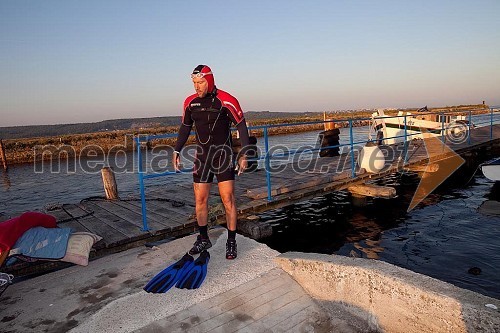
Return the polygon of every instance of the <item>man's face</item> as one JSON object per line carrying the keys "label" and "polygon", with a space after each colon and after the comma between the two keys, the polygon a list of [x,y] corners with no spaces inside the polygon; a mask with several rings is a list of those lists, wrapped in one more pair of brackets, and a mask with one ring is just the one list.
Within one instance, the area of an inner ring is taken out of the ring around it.
{"label": "man's face", "polygon": [[208,89],[208,83],[206,79],[204,78],[198,78],[196,77],[192,79],[194,86],[195,90],[199,97],[203,97],[207,95]]}

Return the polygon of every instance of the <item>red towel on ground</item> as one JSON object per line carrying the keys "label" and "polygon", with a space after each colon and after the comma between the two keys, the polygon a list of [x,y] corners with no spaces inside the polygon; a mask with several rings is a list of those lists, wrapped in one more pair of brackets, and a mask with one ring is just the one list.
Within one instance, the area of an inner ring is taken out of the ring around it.
{"label": "red towel on ground", "polygon": [[55,228],[57,225],[56,220],[54,216],[36,212],[28,212],[19,216],[0,223],[0,256],[6,252],[10,251],[11,248],[24,233],[31,228],[36,227]]}

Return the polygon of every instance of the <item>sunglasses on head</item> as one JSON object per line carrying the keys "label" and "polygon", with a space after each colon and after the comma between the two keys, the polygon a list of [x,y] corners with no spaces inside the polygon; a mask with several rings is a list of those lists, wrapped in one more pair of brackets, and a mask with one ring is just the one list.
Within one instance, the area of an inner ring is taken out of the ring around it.
{"label": "sunglasses on head", "polygon": [[207,75],[212,74],[211,70],[210,72],[205,73],[199,72],[200,73],[195,73],[191,74],[191,77],[192,79],[197,78],[202,78]]}

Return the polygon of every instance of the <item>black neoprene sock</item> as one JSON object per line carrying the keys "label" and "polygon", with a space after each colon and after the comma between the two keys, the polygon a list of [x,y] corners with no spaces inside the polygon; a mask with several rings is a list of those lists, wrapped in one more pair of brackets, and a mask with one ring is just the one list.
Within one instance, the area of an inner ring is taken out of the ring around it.
{"label": "black neoprene sock", "polygon": [[199,232],[201,236],[203,239],[207,239],[209,238],[208,235],[208,225],[204,225],[206,226],[199,226]]}
{"label": "black neoprene sock", "polygon": [[228,229],[228,239],[235,240],[236,234],[236,230],[232,231]]}

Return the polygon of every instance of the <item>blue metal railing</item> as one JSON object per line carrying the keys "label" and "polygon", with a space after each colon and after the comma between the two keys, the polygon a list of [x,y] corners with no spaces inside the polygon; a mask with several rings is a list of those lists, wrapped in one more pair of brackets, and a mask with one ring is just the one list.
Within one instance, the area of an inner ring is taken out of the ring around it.
{"label": "blue metal railing", "polygon": [[[356,163],[355,159],[356,145],[363,144],[372,141],[371,137],[367,140],[356,141],[354,137],[354,121],[358,122],[373,121],[372,117],[364,118],[315,121],[253,126],[248,127],[250,131],[257,130],[262,130],[264,142],[264,154],[258,154],[258,158],[249,158],[248,161],[263,162],[266,173],[267,200],[272,202],[272,174],[271,165],[272,159],[276,159],[288,156],[292,156],[305,151],[298,149],[291,149],[279,154],[271,154],[269,142],[269,129],[283,127],[328,124],[335,124],[341,129],[346,122],[349,129],[348,143],[345,143],[331,146],[321,147],[307,150],[307,154],[313,154],[321,150],[348,147],[351,161],[351,177],[356,178]],[[138,167],[137,165],[142,208],[141,207],[143,224],[142,231],[149,231],[147,220],[146,200],[145,191],[145,180],[165,176],[178,174],[174,171],[165,171],[157,173],[149,174],[143,169],[143,156],[141,144],[152,140],[165,139],[172,139],[177,137],[177,133],[169,133],[171,134],[153,135],[139,135],[134,138],[136,145]],[[463,114],[465,111],[449,111],[440,113],[431,112],[425,113],[421,112],[409,115],[385,116],[378,118],[380,119],[403,118],[404,130],[402,135],[397,135],[389,137],[383,137],[383,140],[403,141],[403,149],[404,163],[407,164],[408,147],[409,141],[421,133],[408,133],[408,118],[429,114],[439,115],[441,120],[441,136],[443,144],[445,144],[446,138],[445,116],[457,113]],[[490,127],[490,139],[493,138],[493,125],[500,122],[500,113],[491,108],[487,116],[483,115],[475,118],[473,123],[472,111],[468,111],[468,122],[467,127],[468,131],[467,144],[471,145],[471,137],[470,132],[473,126],[478,126],[488,124]],[[181,172],[191,172],[193,169],[182,169]],[[372,122],[368,131],[371,131],[374,124]],[[486,120],[480,119],[483,116]],[[195,135],[192,131],[190,135]]]}

